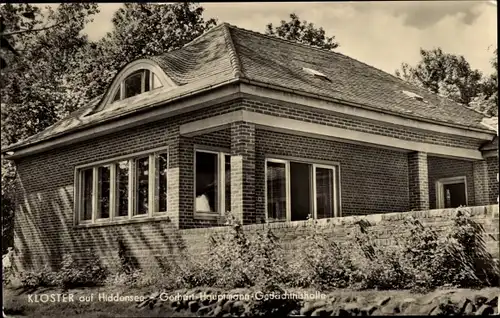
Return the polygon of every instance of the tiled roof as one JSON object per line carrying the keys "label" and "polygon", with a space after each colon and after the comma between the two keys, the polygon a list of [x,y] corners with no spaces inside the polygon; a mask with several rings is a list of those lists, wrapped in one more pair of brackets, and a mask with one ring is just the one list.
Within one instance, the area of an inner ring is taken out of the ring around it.
{"label": "tiled roof", "polygon": [[[484,116],[466,107],[417,87],[408,84],[394,76],[344,55],[284,40],[239,28],[224,23],[207,32],[178,50],[158,56],[151,57],[178,86],[174,90],[159,89],[124,100],[114,107],[87,116],[99,103],[100,97],[38,134],[3,149],[3,152],[23,147],[104,122],[141,109],[160,106],[159,103],[171,101],[195,91],[203,90],[233,80],[241,79],[294,91],[345,102],[376,110],[405,116],[477,129],[490,130],[480,123]],[[312,69],[326,75],[327,79],[307,73],[304,68]]]}

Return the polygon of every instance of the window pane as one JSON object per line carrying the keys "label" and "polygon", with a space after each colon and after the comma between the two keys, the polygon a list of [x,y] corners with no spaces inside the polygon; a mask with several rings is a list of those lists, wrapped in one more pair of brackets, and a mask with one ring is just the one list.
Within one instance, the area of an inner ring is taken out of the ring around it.
{"label": "window pane", "polygon": [[168,163],[167,153],[157,155],[157,161],[158,159],[157,168],[158,187],[159,195],[159,212],[163,212],[167,211],[167,177],[168,167],[167,163]]}
{"label": "window pane", "polygon": [[98,167],[98,211],[97,218],[109,218],[110,200],[110,166]]}
{"label": "window pane", "polygon": [[128,197],[129,191],[129,161],[123,161],[116,164],[116,176],[117,206],[117,216],[128,216],[128,209],[129,201]]}
{"label": "window pane", "polygon": [[112,101],[113,102],[120,100],[120,89],[118,89]]}
{"label": "window pane", "polygon": [[157,76],[153,72],[153,89],[162,87],[163,86],[161,82]]}
{"label": "window pane", "polygon": [[231,211],[231,165],[230,161],[231,156],[229,155],[225,155],[225,210],[227,210],[223,212]]}
{"label": "window pane", "polygon": [[145,157],[136,160],[136,209],[135,214],[137,215],[148,214],[148,206],[149,184],[149,157]]}
{"label": "window pane", "polygon": [[195,210],[201,212],[217,212],[217,169],[217,161],[218,155],[213,153],[196,152],[196,160],[195,173],[196,177],[195,184],[196,189]]}
{"label": "window pane", "polygon": [[150,72],[149,70],[145,70],[145,76],[144,74],[145,78],[144,76],[145,86],[144,91],[146,92],[151,90],[150,79]]}
{"label": "window pane", "polygon": [[82,171],[82,201],[81,214],[82,220],[92,220],[92,199],[93,177],[93,168],[87,169]]}
{"label": "window pane", "polygon": [[316,189],[317,211],[317,218],[330,218],[334,216],[334,195],[333,188],[334,176],[334,169],[316,168]]}
{"label": "window pane", "polygon": [[140,94],[142,91],[142,77],[143,71],[141,70],[139,71],[134,73],[125,79],[124,85],[125,87],[125,98],[127,98]]}
{"label": "window pane", "polygon": [[267,202],[268,218],[271,219],[282,220],[286,220],[286,167],[284,163],[267,162],[267,174],[266,178],[267,196]]}

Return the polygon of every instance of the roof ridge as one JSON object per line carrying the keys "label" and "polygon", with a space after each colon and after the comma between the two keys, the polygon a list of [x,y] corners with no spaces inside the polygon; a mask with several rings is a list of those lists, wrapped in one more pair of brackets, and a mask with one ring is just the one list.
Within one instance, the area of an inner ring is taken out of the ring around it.
{"label": "roof ridge", "polygon": [[224,22],[211,28],[205,31],[201,34],[196,37],[190,41],[186,43],[181,47],[177,49],[173,50],[169,52],[163,52],[165,53],[159,54],[161,55],[175,51],[177,51],[186,47],[187,46],[191,45],[191,44],[207,34],[224,27],[225,24],[228,24]]}
{"label": "roof ridge", "polygon": [[282,38],[270,35],[265,34],[255,31],[239,27],[226,22],[222,22],[231,28],[233,28],[249,33],[251,33],[258,36],[264,37],[278,41],[301,46],[307,48],[317,50],[323,52],[328,52],[336,54],[343,54],[333,51],[324,49],[319,47],[297,42],[291,40],[287,40]]}
{"label": "roof ridge", "polygon": [[387,72],[367,63],[357,59],[336,51],[324,49],[319,47],[284,39],[279,37],[274,36],[265,34],[255,31],[239,27],[226,22],[221,23],[225,24],[231,28],[237,29],[241,31],[253,34],[257,36],[264,37],[273,40],[286,43],[300,46],[309,49],[313,49],[322,52],[338,55],[357,62],[390,76],[394,79],[401,82],[408,84],[416,88],[423,89],[420,87],[402,79],[395,75],[391,73]]}
{"label": "roof ridge", "polygon": [[230,29],[231,25],[224,21],[221,25],[223,26],[225,40],[228,51],[230,62],[233,68],[233,75],[237,78],[243,77],[242,76],[241,64],[232,38],[232,37]]}

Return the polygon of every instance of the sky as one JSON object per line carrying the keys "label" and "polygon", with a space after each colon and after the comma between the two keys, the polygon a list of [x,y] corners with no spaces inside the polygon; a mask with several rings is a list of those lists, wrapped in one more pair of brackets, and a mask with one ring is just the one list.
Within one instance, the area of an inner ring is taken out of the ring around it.
{"label": "sky", "polygon": [[[393,74],[403,61],[413,65],[420,60],[419,50],[441,47],[445,52],[464,56],[471,65],[486,74],[492,73],[490,61],[493,56],[493,51],[497,46],[497,8],[496,1],[485,0],[463,1],[432,1],[308,2],[268,2],[200,3],[205,9],[204,18],[217,18],[219,22],[227,22],[239,27],[263,33],[267,24],[279,25],[281,20],[288,20],[290,12],[296,13],[301,20],[306,20],[324,28],[328,37],[333,35],[340,44],[336,51]],[[117,3],[104,3],[99,5],[101,11],[85,30],[91,40],[97,40],[111,30],[112,26],[111,20],[114,12],[122,5]]]}

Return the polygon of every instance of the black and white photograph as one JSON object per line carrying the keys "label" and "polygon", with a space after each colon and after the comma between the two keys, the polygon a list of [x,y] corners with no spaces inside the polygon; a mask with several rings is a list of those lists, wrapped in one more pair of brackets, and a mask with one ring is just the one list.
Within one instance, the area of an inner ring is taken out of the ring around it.
{"label": "black and white photograph", "polygon": [[499,210],[497,0],[408,1],[252,2],[9,2],[0,4],[0,51],[2,270],[2,317],[245,317],[499,315],[500,277],[500,227]]}

